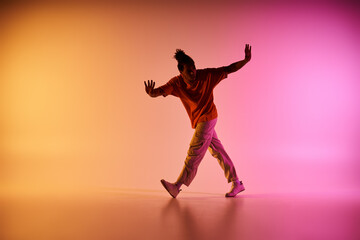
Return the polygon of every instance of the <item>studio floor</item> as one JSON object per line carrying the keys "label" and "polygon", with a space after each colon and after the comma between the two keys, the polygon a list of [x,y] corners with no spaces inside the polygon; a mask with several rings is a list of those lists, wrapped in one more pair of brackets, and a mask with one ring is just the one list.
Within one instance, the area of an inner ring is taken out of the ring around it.
{"label": "studio floor", "polygon": [[165,192],[161,191],[112,189],[89,194],[46,196],[11,196],[1,198],[0,239],[5,240],[85,240],[99,239],[106,240],[119,239],[123,240],[132,239],[154,239],[158,240],[167,239],[175,240],[180,239],[221,239],[262,240],[266,239],[287,240],[297,239],[302,240],[360,240],[360,198],[356,196],[343,196],[335,195],[331,197],[306,195],[274,195],[248,194],[244,192],[235,198],[226,198],[221,194],[182,192],[177,199],[173,199]]}

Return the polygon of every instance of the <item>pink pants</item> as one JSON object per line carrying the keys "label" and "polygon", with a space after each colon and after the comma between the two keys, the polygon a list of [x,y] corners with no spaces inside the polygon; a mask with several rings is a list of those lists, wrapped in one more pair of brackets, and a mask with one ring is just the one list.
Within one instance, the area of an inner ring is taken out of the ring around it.
{"label": "pink pants", "polygon": [[236,181],[238,178],[236,173],[235,168],[230,158],[224,149],[214,129],[217,121],[217,119],[215,119],[205,122],[201,122],[196,125],[195,132],[191,141],[190,145],[183,170],[178,178],[177,182],[189,186],[192,181],[197,173],[197,169],[205,154],[208,148],[213,157],[217,159],[224,172],[228,182]]}

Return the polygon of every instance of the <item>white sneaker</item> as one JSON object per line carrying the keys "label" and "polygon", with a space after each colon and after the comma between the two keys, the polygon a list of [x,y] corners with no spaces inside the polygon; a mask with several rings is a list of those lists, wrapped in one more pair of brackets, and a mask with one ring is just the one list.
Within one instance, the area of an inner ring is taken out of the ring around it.
{"label": "white sneaker", "polygon": [[233,182],[232,186],[231,191],[225,194],[225,197],[234,197],[239,193],[245,190],[244,186],[242,182],[243,181],[235,181],[237,182]]}
{"label": "white sneaker", "polygon": [[175,184],[171,183],[168,182],[163,179],[162,178],[161,182],[164,187],[169,193],[173,198],[177,198],[176,197],[179,193],[181,190],[182,189],[178,189],[178,188]]}

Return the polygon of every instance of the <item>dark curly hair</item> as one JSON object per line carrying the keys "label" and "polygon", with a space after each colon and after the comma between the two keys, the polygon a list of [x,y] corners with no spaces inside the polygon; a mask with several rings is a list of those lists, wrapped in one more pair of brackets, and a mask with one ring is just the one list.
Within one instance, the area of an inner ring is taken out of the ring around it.
{"label": "dark curly hair", "polygon": [[184,51],[180,49],[176,49],[176,51],[174,55],[174,58],[178,61],[178,65],[177,66],[180,72],[182,72],[184,68],[184,64],[196,65],[195,64],[193,60],[190,56],[186,55]]}

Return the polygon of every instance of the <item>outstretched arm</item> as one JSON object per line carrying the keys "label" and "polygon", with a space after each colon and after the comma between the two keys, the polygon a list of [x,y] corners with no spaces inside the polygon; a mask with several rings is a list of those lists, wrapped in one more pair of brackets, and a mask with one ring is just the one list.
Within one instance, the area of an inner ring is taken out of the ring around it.
{"label": "outstretched arm", "polygon": [[238,71],[240,69],[247,63],[251,60],[251,46],[248,44],[246,44],[245,49],[245,59],[234,63],[229,65],[230,66],[224,67],[227,69],[225,70],[228,74]]}
{"label": "outstretched arm", "polygon": [[145,90],[148,95],[152,97],[156,97],[160,96],[164,94],[163,90],[160,88],[156,88],[155,90],[154,86],[155,88],[155,83],[152,79],[150,83],[150,80],[148,80],[146,85],[146,81],[144,81],[145,86]]}

